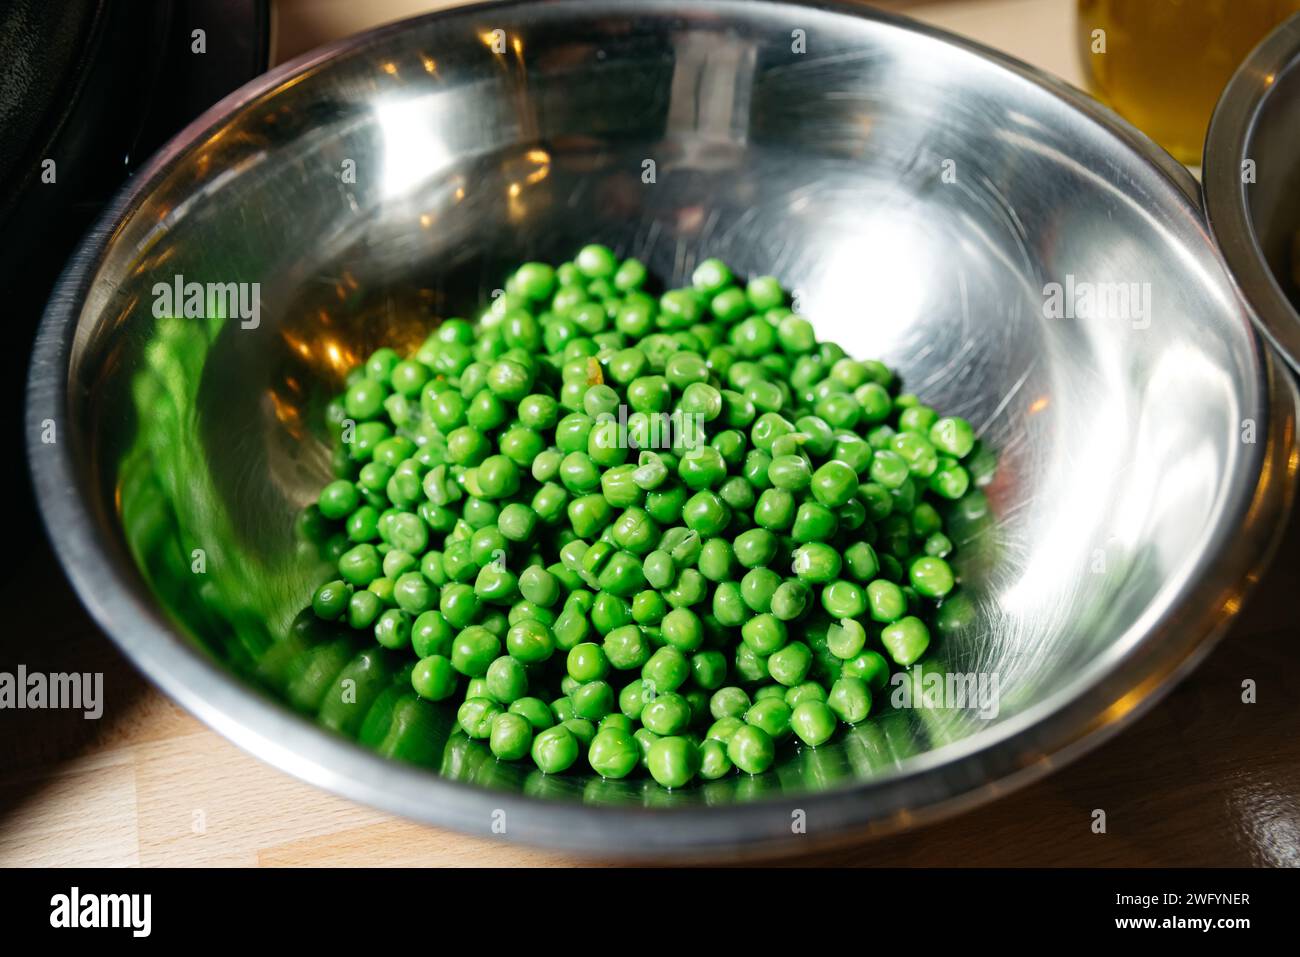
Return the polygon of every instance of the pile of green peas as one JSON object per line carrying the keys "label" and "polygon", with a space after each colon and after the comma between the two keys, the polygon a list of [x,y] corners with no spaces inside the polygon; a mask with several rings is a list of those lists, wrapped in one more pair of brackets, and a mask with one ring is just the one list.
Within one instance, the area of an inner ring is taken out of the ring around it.
{"label": "pile of green peas", "polygon": [[699,263],[689,287],[651,294],[645,265],[591,244],[559,267],[531,261],[519,267],[478,323],[446,318],[410,357],[382,347],[352,373],[326,416],[338,439],[337,475],[302,516],[303,533],[324,545],[338,576],[317,588],[311,604],[319,617],[372,631],[380,645],[416,656],[411,685],[429,701],[459,698],[458,726],[504,761],[531,759],[543,773],[563,773],[583,758],[603,778],[623,778],[643,768],[664,787],[770,769],[780,743],[793,737],[814,748],[830,740],[838,725],[864,721],[895,666],[910,666],[931,642],[928,620],[955,583],[940,506],[967,493],[975,436],[966,420],[940,415],[900,388],[885,364],[851,359],[789,308],[786,292],[772,276],[741,281],[717,258]]}

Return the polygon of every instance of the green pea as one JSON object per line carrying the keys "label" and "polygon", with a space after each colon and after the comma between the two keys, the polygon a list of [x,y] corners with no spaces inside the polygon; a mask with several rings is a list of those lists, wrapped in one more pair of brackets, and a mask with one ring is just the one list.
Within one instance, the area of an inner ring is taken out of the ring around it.
{"label": "green pea", "polygon": [[769,568],[751,568],[740,581],[740,593],[749,607],[760,614],[766,614],[772,608],[772,600],[781,584],[781,576]]}
{"label": "green pea", "polygon": [[489,738],[496,718],[504,712],[497,702],[485,697],[471,697],[461,704],[457,713],[457,720],[461,727],[469,737],[479,739]]}
{"label": "green pea", "polygon": [[750,305],[755,311],[764,312],[785,304],[785,293],[777,279],[771,276],[759,276],[750,279],[746,287],[746,296]]}
{"label": "green pea", "polygon": [[661,736],[669,736],[678,734],[686,730],[692,718],[690,706],[682,696],[672,692],[658,693],[653,700],[646,704],[641,713],[642,724],[651,731]]}
{"label": "green pea", "polygon": [[574,259],[574,263],[580,273],[588,279],[613,277],[618,267],[618,262],[613,253],[607,246],[596,244],[591,244],[581,248]]}
{"label": "green pea", "polygon": [[758,654],[765,657],[772,654],[786,645],[788,636],[784,622],[769,614],[760,614],[748,620],[742,627],[742,640]]}
{"label": "green pea", "polygon": [[940,598],[946,595],[952,590],[954,583],[953,573],[947,562],[940,558],[925,556],[914,560],[908,569],[909,581],[918,594],[932,598]]}
{"label": "green pea", "polygon": [[494,660],[488,668],[485,677],[487,689],[492,698],[507,705],[525,695],[528,687],[527,673],[522,663],[514,657],[502,656]]}
{"label": "green pea", "polygon": [[550,628],[540,621],[532,620],[525,620],[515,623],[507,632],[505,641],[507,651],[512,657],[525,664],[533,664],[543,662],[550,657],[556,646],[556,640]]}
{"label": "green pea", "polygon": [[881,632],[881,642],[892,659],[898,664],[905,667],[910,666],[922,656],[928,647],[930,638],[929,631],[925,623],[915,616],[906,616],[884,626]]}
{"label": "green pea", "polygon": [[352,593],[348,601],[347,620],[350,627],[360,630],[368,628],[372,626],[383,610],[383,604],[377,595],[369,591],[357,591]]}
{"label": "green pea", "polygon": [[793,494],[784,489],[768,488],[759,495],[754,512],[754,520],[756,524],[770,531],[784,531],[792,526],[796,506]]}
{"label": "green pea", "polygon": [[827,631],[827,649],[838,658],[846,660],[856,657],[864,648],[866,641],[866,633],[861,624],[851,618],[846,618],[832,624]]}
{"label": "green pea", "polygon": [[489,748],[498,759],[510,761],[518,760],[529,754],[533,741],[533,728],[527,719],[517,714],[506,712],[495,715],[493,720],[489,738]]}
{"label": "green pea", "polygon": [[715,537],[706,541],[702,547],[698,562],[699,572],[711,582],[721,582],[731,578],[735,558],[732,545],[724,539]]}
{"label": "green pea", "polygon": [[735,651],[735,668],[737,676],[741,681],[748,683],[758,682],[767,678],[767,660],[761,656],[748,644],[741,644]]}
{"label": "green pea", "polygon": [[698,561],[702,548],[703,537],[693,530],[676,527],[665,532],[660,542],[660,548],[668,551],[672,558],[676,567],[684,568],[694,564]]}
{"label": "green pea", "polygon": [[400,360],[399,354],[391,348],[382,347],[374,351],[361,369],[357,370],[358,374],[379,382],[384,382],[389,378],[392,370]]}
{"label": "green pea", "polygon": [[[899,425],[901,430],[913,431],[925,435],[936,424],[938,417],[934,410],[918,403],[913,404],[909,403],[899,414]],[[904,398],[900,395],[899,402]]]}
{"label": "green pea", "polygon": [[521,265],[516,271],[514,276],[519,293],[528,299],[536,301],[547,299],[552,293],[556,284],[555,270],[549,265],[542,263],[531,262]]}
{"label": "green pea", "polygon": [[680,571],[673,585],[663,592],[665,600],[674,607],[684,607],[697,604],[703,600],[707,593],[707,581],[699,571],[693,568],[685,568]]}
{"label": "green pea", "polygon": [[578,758],[580,750],[579,742],[570,729],[563,726],[555,726],[542,731],[534,736],[531,747],[531,756],[538,768],[545,774],[557,774],[569,769]]}
{"label": "green pea", "polygon": [[[651,492],[646,497],[645,509],[650,516],[662,525],[668,524],[681,518],[688,496],[688,490],[681,486],[668,489]],[[707,515],[703,517],[707,520]]]}
{"label": "green pea", "polygon": [[374,545],[364,543],[355,546],[342,554],[338,560],[339,573],[345,581],[355,586],[363,587],[382,575],[382,558]]}
{"label": "green pea", "polygon": [[383,401],[388,393],[382,382],[369,378],[361,378],[350,385],[344,395],[344,407],[351,418],[361,420],[374,418],[380,414],[383,408]]}
{"label": "green pea", "polygon": [[591,622],[602,635],[607,635],[615,629],[633,622],[630,604],[621,597],[602,590],[595,596],[590,611]]}
{"label": "green pea", "polygon": [[771,767],[775,759],[775,745],[771,737],[762,728],[748,724],[737,729],[727,744],[727,754],[732,764],[744,772],[750,774],[761,774]]}
{"label": "green pea", "polygon": [[838,552],[831,546],[820,542],[811,542],[794,549],[792,571],[802,581],[817,584],[829,583],[837,579],[842,566],[842,560]]}
{"label": "green pea", "polygon": [[802,615],[808,605],[810,593],[808,586],[799,580],[788,580],[781,583],[772,594],[770,605],[771,614],[781,621],[791,621]]}
{"label": "green pea", "polygon": [[516,577],[509,571],[495,564],[488,564],[481,568],[474,584],[474,592],[483,602],[502,603],[513,601],[518,594],[518,585]]}
{"label": "green pea", "polygon": [[699,747],[700,768],[698,773],[700,778],[706,781],[715,781],[725,777],[731,773],[734,767],[727,753],[727,747],[723,742],[712,739],[706,739]]}
{"label": "green pea", "polygon": [[733,277],[731,271],[722,260],[714,258],[702,260],[692,273],[692,283],[696,289],[714,295],[731,284]]}
{"label": "green pea", "polygon": [[597,728],[598,732],[609,729],[613,729],[620,730],[631,735],[634,729],[634,724],[630,718],[618,711],[613,711],[601,718]]}
{"label": "green pea", "polygon": [[820,503],[828,507],[834,508],[845,504],[856,494],[858,485],[857,475],[849,465],[837,460],[831,460],[822,465],[811,477],[810,486],[812,493]]}
{"label": "green pea", "polygon": [[411,616],[406,612],[395,609],[391,609],[383,612],[376,621],[374,628],[375,637],[379,644],[389,649],[398,650],[404,649],[410,645],[412,622]]}
{"label": "green pea", "polygon": [[[769,697],[758,699],[744,712],[743,719],[746,724],[759,728],[774,740],[779,740],[790,734],[790,719],[793,708],[781,697]],[[773,693],[780,695],[783,689],[774,688]]]}
{"label": "green pea", "polygon": [[936,494],[945,499],[954,501],[963,498],[970,486],[970,475],[964,467],[950,459],[943,458],[939,461],[935,471],[928,478],[928,488]]}
{"label": "green pea", "polygon": [[413,555],[423,553],[428,543],[428,529],[417,514],[403,513],[394,516],[390,525],[389,541],[392,545]]}
{"label": "green pea", "polygon": [[412,687],[418,695],[429,700],[436,701],[445,700],[455,692],[457,685],[457,674],[449,659],[441,654],[434,654],[423,658],[416,663],[411,675]]}
{"label": "green pea", "polygon": [[827,699],[828,693],[824,687],[815,681],[809,681],[787,689],[784,700],[786,704],[792,709],[798,706],[801,702],[810,700],[824,703]]}
{"label": "green pea", "polygon": [[[505,401],[518,402],[530,393],[533,382],[534,372],[530,365],[512,359],[503,359],[490,366],[487,375],[487,384],[492,394]],[[474,415],[475,403],[490,393],[481,393],[471,400],[469,417],[471,424],[478,428],[493,428],[500,424],[504,417],[499,418],[494,413],[476,423]]]}
{"label": "green pea", "polygon": [[866,650],[853,658],[845,661],[841,673],[842,677],[856,677],[865,680],[872,691],[880,691],[888,684],[890,667],[885,658],[876,651]]}
{"label": "green pea", "polygon": [[487,457],[490,447],[490,442],[477,427],[466,425],[453,430],[447,437],[447,456],[454,464],[465,466],[477,466]]}
{"label": "green pea", "polygon": [[719,583],[714,592],[712,603],[712,613],[723,626],[738,627],[750,616],[750,611],[737,584],[728,581]]}
{"label": "green pea", "polygon": [[540,566],[529,566],[518,577],[518,587],[521,594],[527,601],[545,607],[552,607],[560,598],[560,583],[554,575]]}
{"label": "green pea", "polygon": [[834,733],[836,726],[836,715],[824,702],[810,699],[802,701],[793,708],[790,721],[791,728],[802,741],[812,747],[816,747],[827,742]]}
{"label": "green pea", "polygon": [[[555,724],[562,724],[576,717],[572,700],[567,695],[552,702],[550,708]],[[573,680],[565,678],[566,682]]]}
{"label": "green pea", "polygon": [[692,651],[700,647],[704,638],[703,627],[698,617],[688,608],[674,608],[665,615],[660,626],[663,638],[670,645],[683,651]]}
{"label": "green pea", "polygon": [[317,616],[326,620],[336,620],[348,609],[351,594],[345,582],[340,580],[334,580],[321,585],[316,591],[312,599],[312,607]]}
{"label": "green pea", "polygon": [[667,646],[655,650],[642,669],[642,680],[647,683],[655,695],[676,691],[690,676],[690,663],[679,649]]}
{"label": "green pea", "polygon": [[947,536],[939,531],[927,538],[923,547],[926,554],[934,557],[945,558],[952,553],[953,544]]}
{"label": "green pea", "polygon": [[609,684],[602,680],[592,680],[584,683],[574,691],[571,697],[576,717],[592,720],[598,720],[615,709],[615,696]]}
{"label": "green pea", "polygon": [[433,607],[437,594],[434,588],[418,570],[402,574],[394,581],[393,597],[399,608],[413,615],[418,615],[429,610]]}
{"label": "green pea", "polygon": [[841,676],[831,687],[826,704],[846,724],[857,724],[866,718],[870,710],[872,701],[870,689],[865,681],[857,677],[845,677]]}
{"label": "green pea", "polygon": [[602,495],[584,495],[569,503],[567,514],[574,533],[581,538],[591,538],[598,534],[611,519],[611,507]]}
{"label": "green pea", "polygon": [[603,778],[618,779],[624,778],[637,767],[641,759],[641,750],[639,744],[628,731],[615,727],[601,728],[592,740],[588,753],[588,761],[593,770]]}
{"label": "green pea", "polygon": [[690,661],[692,677],[697,687],[705,691],[712,691],[719,688],[725,680],[727,675],[727,666],[726,657],[718,650],[706,650],[693,655]]}
{"label": "green pea", "polygon": [[699,771],[700,763],[699,751],[695,743],[684,737],[662,737],[655,741],[651,745],[646,756],[647,767],[654,779],[662,786],[668,788],[682,787],[691,781]]}
{"label": "green pea", "polygon": [[390,604],[393,602],[392,591],[393,584],[391,579],[379,578],[371,582],[365,589],[375,594],[380,599],[381,603]]}
{"label": "green pea", "polygon": [[785,645],[770,656],[767,662],[768,672],[772,679],[787,687],[799,684],[807,675],[812,663],[812,652],[804,642],[795,641]]}
{"label": "green pea", "polygon": [[642,508],[633,507],[625,510],[615,522],[612,528],[612,535],[615,542],[619,547],[635,555],[645,555],[652,551],[659,537],[658,526]]}
{"label": "green pea", "polygon": [[849,546],[844,553],[844,567],[853,578],[860,582],[868,582],[876,577],[879,571],[879,562],[876,554],[871,545],[866,542],[858,541]]}
{"label": "green pea", "polygon": [[569,675],[579,682],[594,681],[605,677],[609,670],[609,662],[601,646],[593,643],[586,642],[577,645],[570,649],[566,661],[566,669]]}
{"label": "green pea", "polygon": [[941,452],[959,459],[969,455],[974,446],[974,432],[968,421],[958,417],[945,417],[936,420],[931,426],[928,433],[929,439],[933,446]]}
{"label": "green pea", "polygon": [[644,638],[641,627],[633,623],[613,629],[605,636],[602,648],[609,665],[618,670],[629,670],[641,668],[648,660],[652,652]]}
{"label": "green pea", "polygon": [[598,577],[598,584],[602,591],[623,598],[630,597],[643,588],[646,582],[641,563],[631,552],[617,551],[611,555]]}
{"label": "green pea", "polygon": [[634,621],[640,625],[652,626],[660,624],[669,607],[666,601],[659,592],[647,589],[637,593],[632,600],[632,613]]}
{"label": "green pea", "polygon": [[907,609],[906,599],[901,589],[893,582],[880,578],[869,583],[866,588],[867,601],[871,616],[876,622],[893,622],[903,616]]}
{"label": "green pea", "polygon": [[501,645],[497,637],[484,627],[475,625],[466,627],[459,632],[453,640],[451,660],[457,671],[471,677],[481,677],[485,675],[491,663],[499,656]]}
{"label": "green pea", "polygon": [[768,477],[775,488],[791,491],[800,491],[808,487],[812,478],[812,472],[808,460],[801,455],[791,454],[785,454],[774,457],[768,468]]}
{"label": "green pea", "polygon": [[912,475],[927,478],[935,472],[939,461],[935,449],[925,437],[915,432],[902,432],[891,439],[890,446],[907,464]]}
{"label": "green pea", "polygon": [[865,613],[868,606],[867,592],[859,585],[850,581],[840,579],[826,584],[821,593],[821,603],[826,612],[834,619],[855,618]]}
{"label": "green pea", "polygon": [[539,698],[533,697],[525,697],[514,700],[508,707],[507,712],[518,715],[526,719],[535,732],[544,730],[554,725],[554,716],[549,706]]}
{"label": "green pea", "polygon": [[716,740],[725,745],[736,731],[745,726],[745,722],[738,717],[730,715],[724,715],[713,722],[706,733],[706,740]]}
{"label": "green pea", "polygon": [[638,678],[630,682],[618,693],[617,700],[619,711],[634,721],[639,721],[640,715],[646,703],[653,698],[653,693],[648,690],[643,680]]}
{"label": "green pea", "polygon": [[717,689],[710,700],[710,713],[716,719],[727,717],[738,717],[746,711],[750,704],[749,695],[741,688],[734,686]]}
{"label": "green pea", "polygon": [[881,449],[874,454],[868,471],[872,481],[887,489],[896,489],[902,486],[911,473],[907,461],[895,452],[885,449]]}
{"label": "green pea", "polygon": [[743,532],[737,536],[733,544],[733,549],[736,560],[744,567],[751,568],[768,565],[776,556],[779,545],[776,535],[764,528],[756,528]]}
{"label": "green pea", "polygon": [[730,509],[715,493],[705,490],[696,493],[685,502],[682,509],[682,519],[688,527],[703,536],[715,536],[724,529],[730,519]]}

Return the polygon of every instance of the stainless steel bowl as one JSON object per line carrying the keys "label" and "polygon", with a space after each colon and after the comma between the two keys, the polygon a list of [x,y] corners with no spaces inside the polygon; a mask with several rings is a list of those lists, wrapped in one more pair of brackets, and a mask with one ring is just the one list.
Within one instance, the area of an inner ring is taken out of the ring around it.
{"label": "stainless steel bowl", "polygon": [[1242,296],[1254,310],[1260,329],[1300,372],[1300,218],[1300,83],[1300,17],[1299,13],[1281,25],[1255,49],[1238,70],[1218,102],[1207,135],[1203,174],[1206,211],[1212,231]]}
{"label": "stainless steel bowl", "polygon": [[[902,828],[1007,791],[1076,756],[1130,719],[1197,661],[1237,607],[1286,511],[1295,463],[1293,395],[1254,332],[1205,231],[1193,180],[1149,141],[1087,98],[1023,65],[935,31],[847,4],[556,1],[471,6],[378,30],[281,67],[196,120],[138,176],[83,245],[49,306],[33,362],[28,413],[32,468],[49,532],[84,602],[131,659],[188,709],[260,757],[319,785],[419,820],[525,841],[627,854],[798,850],[851,833]],[[318,556],[294,542],[294,516],[330,475],[321,407],[350,363],[380,342],[408,342],[440,317],[482,309],[510,261],[562,258],[591,238],[643,257],[664,280],[680,281],[702,255],[722,255],[743,273],[775,272],[826,337],[894,364],[923,400],[971,419],[999,460],[995,479],[953,510],[965,598],[949,602],[927,672],[998,680],[996,716],[943,699],[891,706],[822,749],[790,750],[774,772],[667,792],[654,785],[524,773],[450,731],[450,710],[399,696],[391,660],[296,618],[320,572]],[[162,286],[186,281],[260,284],[260,320],[157,318]],[[361,706],[340,703],[348,679]],[[1085,288],[1105,307],[1083,308]]]}

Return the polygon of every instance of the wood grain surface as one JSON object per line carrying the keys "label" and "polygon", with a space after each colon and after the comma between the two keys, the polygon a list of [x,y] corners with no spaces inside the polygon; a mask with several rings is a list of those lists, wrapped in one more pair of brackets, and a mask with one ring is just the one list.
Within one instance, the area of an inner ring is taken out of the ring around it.
{"label": "wood grain surface", "polygon": [[[589,862],[581,858],[463,836],[406,822],[327,794],[264,765],[207,729],[148,684],[85,616],[42,541],[0,592],[7,615],[0,637],[0,670],[101,671],[105,674],[105,715],[96,722],[68,712],[0,711],[0,866],[41,865],[559,865]],[[1272,568],[1222,644],[1190,678],[1119,737],[1045,780],[953,819],[897,836],[786,860],[790,864],[883,865],[1300,865],[1300,628],[1295,609],[1300,593],[1300,521],[1293,521]],[[1071,0],[954,0],[884,4],[990,43],[1079,83],[1080,72],[1073,48]],[[437,5],[410,0],[364,4],[312,0],[334,18],[317,39],[370,25],[345,18],[362,8],[371,23]],[[316,34],[288,35],[282,21],[278,41],[290,54]],[[1257,682],[1257,703],[1242,702],[1242,682]],[[1107,833],[1091,829],[1094,809],[1106,811]],[[282,15],[300,13],[309,0],[285,0]]]}
{"label": "wood grain surface", "polygon": [[[990,45],[1082,86],[1084,81],[1075,38],[1075,0],[864,0],[864,5],[910,16]],[[427,12],[462,5],[470,0],[347,0],[278,0],[272,7],[271,55],[273,64],[283,62],[338,37]]]}

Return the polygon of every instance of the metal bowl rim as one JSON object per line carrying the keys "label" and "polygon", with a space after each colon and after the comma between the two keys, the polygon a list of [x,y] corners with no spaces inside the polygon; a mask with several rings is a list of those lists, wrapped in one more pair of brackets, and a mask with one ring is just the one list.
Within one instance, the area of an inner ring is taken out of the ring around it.
{"label": "metal bowl rim", "polygon": [[1300,13],[1283,22],[1253,50],[1232,77],[1214,109],[1204,145],[1203,182],[1205,213],[1216,243],[1229,268],[1229,275],[1261,332],[1295,369],[1300,373],[1300,312],[1291,302],[1265,259],[1246,197],[1248,186],[1242,179],[1242,166],[1259,124],[1262,111],[1276,87],[1276,79],[1284,73],[1300,69]]}
{"label": "metal bowl rim", "polygon": [[[1173,630],[1170,619],[1192,591],[1214,577],[1241,582],[1265,562],[1266,546],[1228,561],[1221,554],[1258,493],[1276,492],[1263,486],[1266,442],[1244,447],[1236,472],[1216,505],[1208,546],[1166,583],[1136,623],[1069,685],[994,729],[907,760],[899,773],[830,790],[726,805],[725,815],[706,805],[668,809],[599,806],[535,798],[456,782],[379,756],[326,731],[243,684],[183,639],[160,610],[141,595],[145,588],[132,563],[126,572],[117,563],[126,551],[103,533],[77,488],[84,470],[66,441],[47,448],[38,438],[43,420],[67,421],[70,358],[85,298],[119,225],[207,133],[250,104],[332,61],[434,19],[469,19],[488,10],[509,10],[541,16],[628,14],[630,7],[613,0],[562,0],[535,6],[523,0],[491,0],[413,17],[329,44],[277,67],[224,98],[171,139],[116,196],[75,252],[57,283],[39,328],[27,388],[27,451],[40,511],[57,554],[83,604],[108,635],[159,687],[219,733],[279,769],[344,796],[423,822],[493,837],[487,806],[507,812],[511,837],[546,846],[597,853],[655,855],[804,849],[848,832],[886,832],[949,815],[1030,782],[1102,742],[1151,706],[1212,647],[1226,624],[1220,608],[1202,601],[1191,626]],[[850,0],[821,0],[815,3],[761,0],[764,5],[848,16],[919,35],[977,57],[1060,100],[1139,155],[1164,180],[1185,215],[1201,220],[1195,181],[1184,167],[1110,110],[1060,80],[1005,54],[910,19],[864,8]],[[1276,383],[1269,355],[1247,322],[1243,324],[1257,372],[1245,401],[1259,404],[1261,435],[1271,434],[1270,383]],[[817,832],[791,841],[791,805],[804,809]],[[674,0],[639,0],[638,9],[685,12]],[[1132,660],[1137,652],[1161,646],[1159,669]],[[1107,714],[1106,701],[1142,692],[1119,714]],[[716,6],[753,9],[759,0],[725,1]],[[1026,766],[1025,753],[1039,756]]]}

